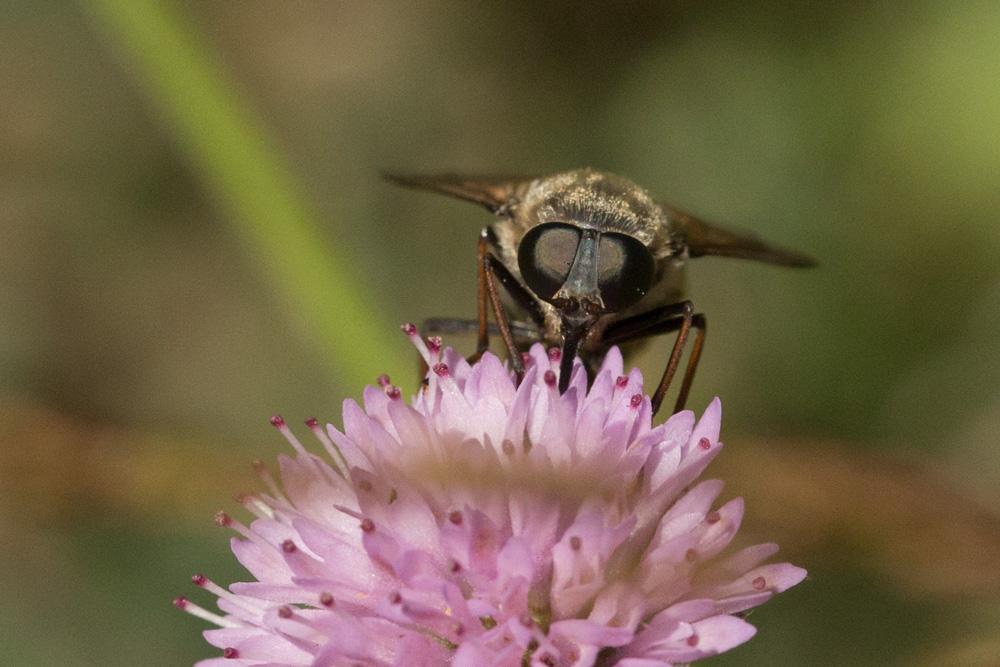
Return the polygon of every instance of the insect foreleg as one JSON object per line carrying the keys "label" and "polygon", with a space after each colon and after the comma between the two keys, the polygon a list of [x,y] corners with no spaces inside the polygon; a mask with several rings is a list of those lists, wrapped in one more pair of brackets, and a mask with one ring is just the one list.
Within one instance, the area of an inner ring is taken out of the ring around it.
{"label": "insect foreleg", "polygon": [[523,375],[524,370],[521,356],[514,339],[513,326],[500,298],[498,282],[511,297],[532,319],[535,324],[540,327],[544,321],[544,317],[536,300],[511,273],[505,265],[489,251],[491,239],[489,229],[484,229],[480,235],[477,254],[478,262],[478,284],[479,290],[477,303],[478,325],[477,352],[472,359],[477,359],[489,346],[488,305],[492,309],[498,330],[507,350],[512,366],[519,377]]}

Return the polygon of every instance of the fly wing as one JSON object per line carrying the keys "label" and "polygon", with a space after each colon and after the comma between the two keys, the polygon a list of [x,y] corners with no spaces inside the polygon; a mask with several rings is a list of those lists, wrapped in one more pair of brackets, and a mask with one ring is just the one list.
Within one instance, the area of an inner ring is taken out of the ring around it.
{"label": "fly wing", "polygon": [[816,261],[808,255],[769,244],[751,233],[733,231],[701,220],[685,212],[667,205],[662,205],[669,220],[675,224],[684,238],[691,257],[711,255],[747,259],[791,267],[811,267],[816,265]]}
{"label": "fly wing", "polygon": [[399,185],[443,194],[482,205],[495,214],[501,211],[534,179],[511,177],[481,177],[449,174],[435,175],[418,175],[391,173],[383,173],[384,178]]}

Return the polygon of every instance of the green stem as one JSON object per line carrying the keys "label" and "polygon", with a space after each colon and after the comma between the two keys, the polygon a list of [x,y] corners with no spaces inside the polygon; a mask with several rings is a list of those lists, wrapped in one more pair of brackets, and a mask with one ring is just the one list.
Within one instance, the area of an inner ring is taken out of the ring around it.
{"label": "green stem", "polygon": [[124,64],[143,86],[172,131],[180,148],[224,209],[245,246],[285,304],[301,332],[317,344],[323,361],[351,386],[370,380],[381,370],[399,374],[409,366],[402,337],[392,335],[397,330],[373,315],[373,305],[361,288],[371,277],[349,264],[347,254],[326,245],[317,230],[316,219],[288,168],[261,131],[262,124],[237,94],[191,26],[170,3],[150,0],[91,0],[82,4],[121,46]]}

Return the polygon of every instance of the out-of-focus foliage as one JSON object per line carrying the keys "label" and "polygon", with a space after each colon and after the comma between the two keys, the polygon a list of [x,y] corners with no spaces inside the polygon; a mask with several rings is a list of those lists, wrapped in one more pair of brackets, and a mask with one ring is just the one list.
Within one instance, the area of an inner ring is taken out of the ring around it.
{"label": "out-of-focus foliage", "polygon": [[[753,614],[761,635],[717,664],[996,664],[1000,450],[1000,261],[1000,5],[986,2],[806,3],[761,9],[742,3],[605,3],[571,7],[553,3],[166,3],[184,43],[194,45],[226,105],[250,122],[248,135],[216,130],[199,99],[183,100],[193,73],[175,50],[143,46],[125,23],[81,5],[13,0],[0,9],[0,534],[7,546],[0,562],[0,642],[11,664],[180,664],[211,653],[198,636],[201,624],[169,607],[195,569],[224,582],[241,576],[210,516],[251,483],[247,463],[256,456],[270,460],[281,443],[265,423],[271,412],[339,420],[340,400],[361,394],[356,375],[399,369],[408,346],[381,328],[430,316],[474,313],[474,243],[488,215],[470,206],[392,188],[379,180],[378,169],[536,173],[586,165],[626,174],[679,206],[812,253],[821,267],[804,273],[711,258],[692,264],[691,294],[712,325],[691,405],[722,395],[727,448],[716,472],[747,497],[750,530],[779,540],[791,558],[811,570],[811,580]],[[651,374],[658,371],[669,343],[650,344],[636,359]],[[359,294],[360,304],[332,314],[344,294]],[[248,136],[269,148],[258,153],[237,141]],[[288,196],[281,207],[262,195]]]}

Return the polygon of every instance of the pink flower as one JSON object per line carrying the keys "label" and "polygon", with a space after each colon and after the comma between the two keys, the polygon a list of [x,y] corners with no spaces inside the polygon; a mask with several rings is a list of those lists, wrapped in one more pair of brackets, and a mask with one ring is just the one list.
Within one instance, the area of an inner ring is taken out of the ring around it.
{"label": "pink flower", "polygon": [[307,421],[328,457],[308,453],[279,416],[271,420],[294,447],[295,456],[279,456],[281,485],[258,465],[269,492],[243,498],[243,505],[257,517],[248,526],[221,512],[216,520],[240,534],[232,540],[233,552],[255,580],[225,589],[198,574],[193,581],[218,596],[219,616],[180,597],[175,604],[221,627],[204,632],[208,642],[223,650],[223,657],[198,662],[201,667],[229,665],[452,665],[456,667],[589,666],[651,667],[689,662],[726,651],[748,640],[756,630],[738,615],[802,580],[806,571],[789,564],[763,564],[778,548],[768,543],[725,554],[743,518],[742,498],[715,506],[723,485],[719,480],[695,481],[719,451],[721,405],[714,399],[699,420],[687,410],[654,427],[638,369],[625,374],[619,350],[610,350],[589,392],[583,367],[576,362],[568,391],[557,393],[558,352],[535,346],[525,357],[528,372],[519,386],[497,357],[487,354],[473,366],[437,339],[424,342],[410,325],[404,328],[431,367],[426,386],[408,405],[386,377],[364,391],[364,407],[345,401],[342,431]]}

